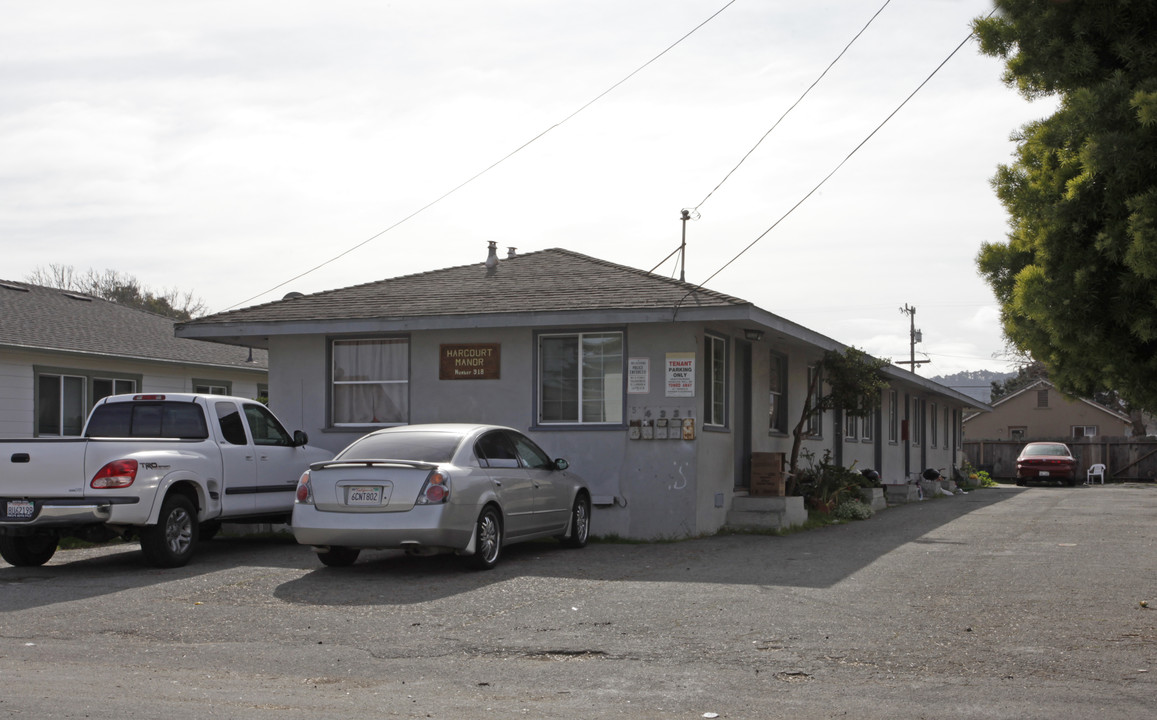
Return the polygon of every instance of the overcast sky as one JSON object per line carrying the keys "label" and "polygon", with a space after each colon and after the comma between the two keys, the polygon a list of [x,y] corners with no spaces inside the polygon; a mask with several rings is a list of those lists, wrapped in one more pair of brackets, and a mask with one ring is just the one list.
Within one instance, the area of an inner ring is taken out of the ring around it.
{"label": "overcast sky", "polygon": [[[402,0],[391,2],[206,1],[175,3],[69,0],[41,3],[5,1],[0,28],[0,279],[19,280],[52,263],[132,274],[149,287],[192,290],[212,311],[484,260],[489,239],[522,252],[559,247],[649,271],[680,244],[680,209],[699,207],[700,220],[687,223],[687,280],[702,283],[777,222],[874,130],[969,34],[969,20],[990,11],[990,0],[893,0],[828,74],[710,198],[702,202],[879,9],[884,0],[737,0],[685,40],[565,123],[558,124],[727,6],[727,0]],[[1001,82],[1002,63],[981,55],[972,40],[829,181],[708,285],[844,342],[896,360],[908,357],[908,319],[899,308],[915,305],[924,376],[981,368],[1007,370],[994,296],[975,271],[980,243],[1004,239],[1008,220],[988,181],[1015,149],[1009,135],[1026,122],[1052,113],[1052,102],[1028,103]],[[414,214],[550,128],[550,132],[430,208]],[[678,277],[673,259],[655,271]],[[315,272],[287,281],[350,250]]]}

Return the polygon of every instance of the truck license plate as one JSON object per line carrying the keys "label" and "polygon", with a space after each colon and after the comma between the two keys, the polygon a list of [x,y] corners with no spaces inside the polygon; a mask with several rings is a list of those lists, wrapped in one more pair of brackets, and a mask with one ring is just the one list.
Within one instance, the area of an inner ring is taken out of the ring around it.
{"label": "truck license plate", "polygon": [[10,519],[29,519],[33,517],[34,511],[34,504],[32,501],[16,500],[8,500],[6,510],[6,517]]}
{"label": "truck license plate", "polygon": [[376,505],[380,505],[382,501],[382,486],[356,486],[347,488],[347,505],[371,506]]}

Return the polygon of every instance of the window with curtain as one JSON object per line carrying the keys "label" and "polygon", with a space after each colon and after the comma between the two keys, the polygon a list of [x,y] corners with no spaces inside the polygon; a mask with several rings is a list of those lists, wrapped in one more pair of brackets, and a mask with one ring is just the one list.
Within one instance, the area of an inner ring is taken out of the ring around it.
{"label": "window with curtain", "polygon": [[80,436],[87,413],[86,394],[87,377],[51,374],[38,374],[37,383],[37,436]]}
{"label": "window with curtain", "polygon": [[332,387],[332,425],[337,426],[366,425],[398,425],[409,423],[409,340],[405,338],[378,338],[380,339],[333,340],[331,377]]}
{"label": "window with curtain", "polygon": [[624,363],[623,352],[623,332],[595,332],[591,333],[557,334],[541,335],[538,343],[539,395],[538,421],[544,424],[564,423],[571,424],[619,424],[623,422],[624,393],[623,382]]}

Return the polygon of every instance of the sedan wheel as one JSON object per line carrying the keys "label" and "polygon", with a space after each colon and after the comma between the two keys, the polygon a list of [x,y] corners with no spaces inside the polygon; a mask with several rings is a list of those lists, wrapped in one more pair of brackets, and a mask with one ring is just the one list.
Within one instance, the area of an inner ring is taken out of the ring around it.
{"label": "sedan wheel", "polygon": [[495,506],[489,505],[482,510],[476,522],[475,535],[475,553],[467,558],[468,563],[472,568],[486,570],[491,569],[497,564],[501,551],[503,533],[500,515]]}
{"label": "sedan wheel", "polygon": [[568,535],[559,539],[564,546],[570,548],[583,548],[589,540],[590,526],[590,498],[581,492],[576,498],[572,509],[570,526]]}
{"label": "sedan wheel", "polygon": [[318,551],[317,556],[323,564],[330,567],[346,567],[354,564],[359,556],[360,550],[356,548],[352,548],[341,546],[332,546],[325,550]]}

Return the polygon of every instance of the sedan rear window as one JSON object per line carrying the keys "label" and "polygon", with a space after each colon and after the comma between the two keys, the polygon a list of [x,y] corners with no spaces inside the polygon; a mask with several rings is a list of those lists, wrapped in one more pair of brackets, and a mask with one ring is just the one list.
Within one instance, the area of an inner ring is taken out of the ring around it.
{"label": "sedan rear window", "polygon": [[447,433],[413,432],[395,432],[368,435],[355,442],[335,457],[335,460],[391,459],[440,463],[450,461],[462,439],[461,435]]}
{"label": "sedan rear window", "polygon": [[1025,447],[1021,454],[1023,456],[1045,456],[1068,455],[1070,454],[1066,446],[1051,444],[1032,444]]}

